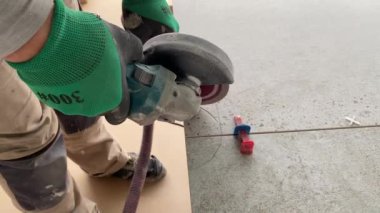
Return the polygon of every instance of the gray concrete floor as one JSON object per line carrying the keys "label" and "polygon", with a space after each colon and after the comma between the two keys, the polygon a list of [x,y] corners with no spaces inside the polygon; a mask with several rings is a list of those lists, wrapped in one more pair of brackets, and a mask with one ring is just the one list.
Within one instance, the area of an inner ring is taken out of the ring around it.
{"label": "gray concrete floor", "polygon": [[258,135],[254,136],[256,143],[254,156],[244,156],[239,153],[237,145],[231,137],[212,137],[187,139],[187,147],[192,207],[194,213],[201,212],[356,212],[380,212],[380,173],[379,169],[380,161],[380,133],[379,129],[324,131],[297,133]]}
{"label": "gray concrete floor", "polygon": [[[333,0],[242,0],[238,1],[222,0],[175,0],[174,5],[175,13],[181,24],[181,31],[208,39],[229,53],[234,65],[236,82],[231,86],[229,95],[218,104],[204,107],[199,116],[186,123],[187,148],[193,212],[380,212],[380,107],[380,0]],[[232,116],[240,113],[246,122],[252,126],[255,134],[251,136],[256,142],[255,153],[251,156],[242,156],[239,152],[235,140],[231,135],[233,128]],[[355,117],[361,126],[351,126],[345,116]]]}

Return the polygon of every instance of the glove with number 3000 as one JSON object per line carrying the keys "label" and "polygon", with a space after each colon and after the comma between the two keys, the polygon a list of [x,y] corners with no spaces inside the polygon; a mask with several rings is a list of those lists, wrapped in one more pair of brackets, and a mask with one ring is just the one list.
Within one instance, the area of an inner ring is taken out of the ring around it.
{"label": "glove with number 3000", "polygon": [[40,52],[30,60],[22,63],[8,63],[17,70],[22,79],[33,91],[42,102],[63,113],[69,115],[95,116],[105,114],[114,119],[125,119],[129,109],[129,99],[125,74],[131,63],[140,60],[142,56],[142,45],[140,40],[133,34],[103,20],[94,14],[73,10],[65,6],[62,0],[55,0],[55,6],[49,38]]}

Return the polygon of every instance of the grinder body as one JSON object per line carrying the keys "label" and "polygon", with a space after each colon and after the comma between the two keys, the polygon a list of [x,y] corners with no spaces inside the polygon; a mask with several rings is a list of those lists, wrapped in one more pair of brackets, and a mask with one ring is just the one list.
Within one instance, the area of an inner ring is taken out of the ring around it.
{"label": "grinder body", "polygon": [[184,121],[194,116],[198,112],[201,101],[199,89],[199,81],[195,78],[189,77],[188,79],[180,81],[181,82],[176,81],[176,75],[161,65],[153,65],[135,64],[133,69],[129,69],[127,74],[128,90],[130,98],[130,109],[129,118],[141,125],[147,125],[151,124],[156,120],[160,120],[174,122],[175,120]]}
{"label": "grinder body", "polygon": [[183,121],[189,119],[198,113],[200,104],[208,104],[217,102],[224,97],[227,93],[229,86],[233,81],[233,70],[231,61],[225,53],[221,49],[209,42],[198,37],[177,33],[170,33],[157,36],[147,41],[144,45],[144,58],[141,64],[135,64],[133,69],[128,69],[127,78],[130,97],[130,107],[129,118],[142,125],[152,124],[154,120]]}

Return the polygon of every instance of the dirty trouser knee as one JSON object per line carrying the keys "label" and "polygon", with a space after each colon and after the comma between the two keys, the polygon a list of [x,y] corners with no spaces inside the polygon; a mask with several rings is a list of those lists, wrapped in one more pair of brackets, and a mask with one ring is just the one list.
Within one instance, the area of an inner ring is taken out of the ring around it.
{"label": "dirty trouser knee", "polygon": [[98,209],[94,203],[81,196],[74,181],[69,175],[67,170],[66,157],[62,136],[59,134],[55,140],[42,150],[30,156],[15,160],[4,161],[0,161],[0,170],[1,178],[0,182],[11,197],[18,208],[25,212],[37,212],[41,213],[56,212],[98,213]]}
{"label": "dirty trouser knee", "polygon": [[89,117],[65,115],[59,112],[57,112],[58,117],[64,133],[64,139],[68,155],[72,161],[76,163],[86,172],[90,175],[99,177],[108,176],[119,170],[125,165],[129,158],[116,141],[105,128],[102,120],[98,117]]}
{"label": "dirty trouser knee", "polygon": [[[56,137],[59,128],[58,121],[53,110],[40,104],[38,100],[32,93],[28,87],[17,77],[16,72],[0,60],[0,117],[2,118],[0,124],[0,161],[3,163],[1,167],[5,173],[5,177],[0,173],[0,184],[8,193],[13,202],[22,212],[27,212],[20,204],[15,195],[17,192],[19,197],[27,196],[29,192],[23,193],[19,190],[20,188],[8,186],[7,182],[12,182],[13,179],[12,174],[17,178],[24,173],[18,173],[19,169],[28,167],[32,168],[37,165],[31,163],[31,159],[27,160],[28,156],[37,158],[37,152],[46,160],[53,162],[52,156],[56,157],[60,155],[45,154],[44,151],[51,149],[52,143]],[[45,211],[31,211],[34,212],[70,212],[73,208],[79,212],[93,212],[96,207],[94,203],[87,200],[81,196],[69,177],[62,176],[64,182],[58,185],[64,185],[68,186],[67,192],[64,199],[57,205]],[[37,168],[34,172],[38,172],[45,173],[44,169]],[[58,171],[54,167],[54,171],[58,173],[66,173],[66,171]],[[25,165],[20,162],[29,162],[29,165]],[[12,190],[18,190],[15,194]],[[59,146],[64,151],[64,147]],[[34,190],[40,190],[35,187]],[[69,211],[65,210],[72,209]]]}
{"label": "dirty trouser knee", "polygon": [[58,204],[63,198],[66,193],[68,173],[67,175],[66,155],[62,136],[59,136],[54,142],[38,152],[26,157],[20,159],[4,161],[5,160],[0,161],[0,172],[18,203],[22,208],[28,211],[33,211],[49,209]]}

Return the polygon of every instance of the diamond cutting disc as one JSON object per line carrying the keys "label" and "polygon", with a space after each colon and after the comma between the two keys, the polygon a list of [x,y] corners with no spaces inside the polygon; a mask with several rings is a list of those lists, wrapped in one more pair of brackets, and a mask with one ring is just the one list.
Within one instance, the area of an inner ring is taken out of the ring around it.
{"label": "diamond cutting disc", "polygon": [[201,87],[201,91],[202,105],[205,105],[214,103],[219,101],[224,98],[227,94],[229,89],[229,85],[227,84],[219,84],[217,85],[202,85]]}

